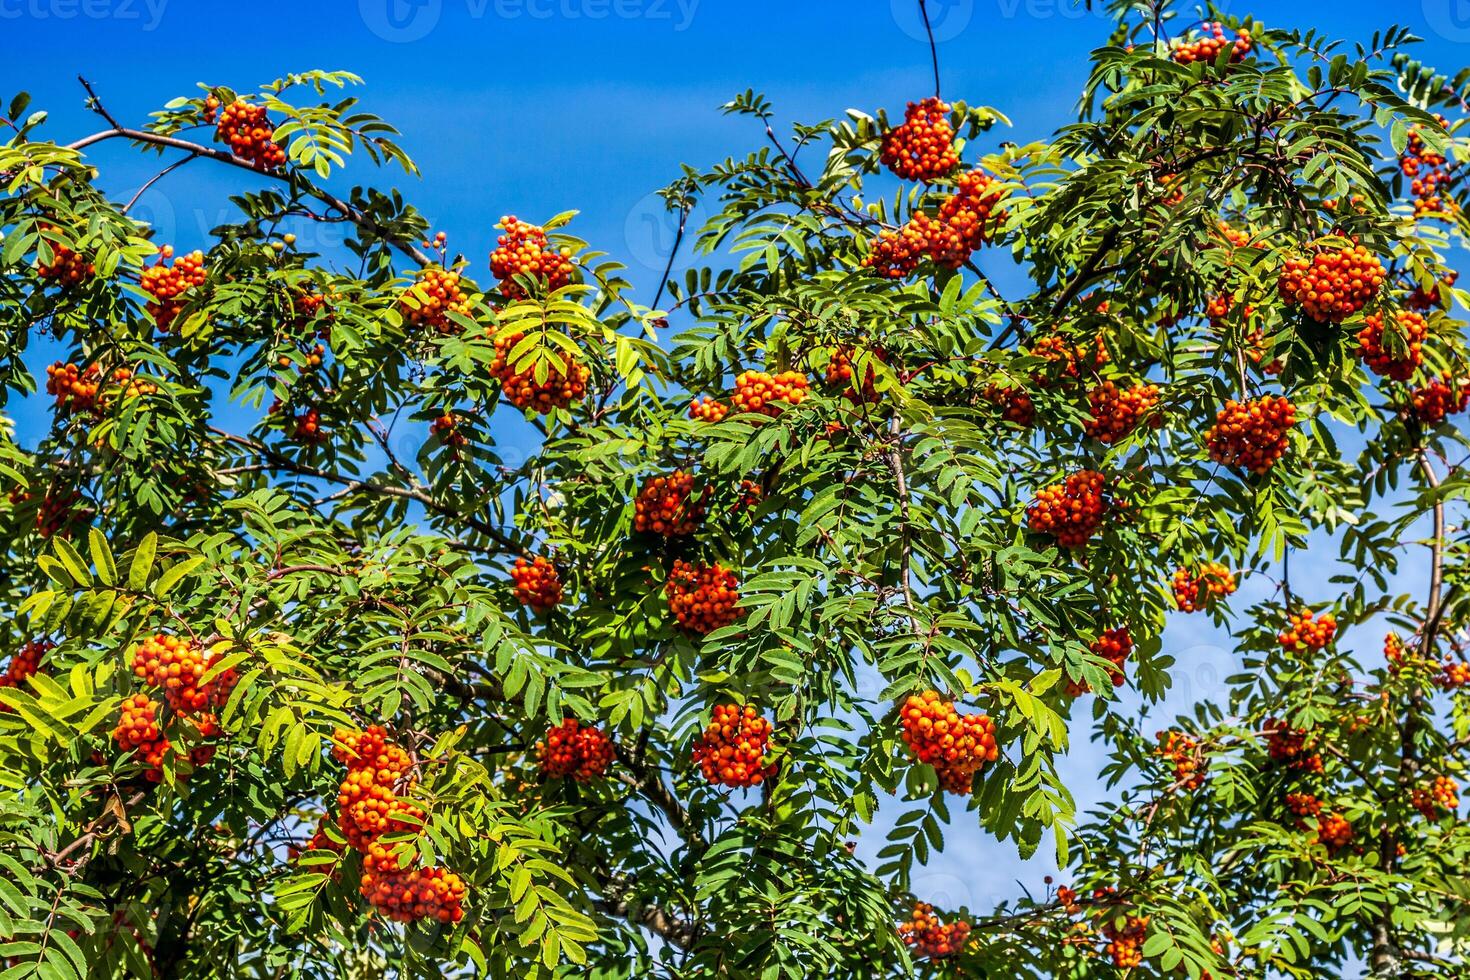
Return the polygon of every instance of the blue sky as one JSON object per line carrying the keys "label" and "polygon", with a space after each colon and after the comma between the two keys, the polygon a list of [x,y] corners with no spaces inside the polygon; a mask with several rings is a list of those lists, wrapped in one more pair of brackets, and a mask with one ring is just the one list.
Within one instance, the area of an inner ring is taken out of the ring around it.
{"label": "blue sky", "polygon": [[[717,106],[748,86],[767,93],[783,120],[835,118],[849,107],[896,112],[930,91],[930,66],[914,0],[814,0],[780,3],[720,0],[359,0],[228,3],[175,0],[0,0],[0,28],[7,41],[0,97],[26,88],[52,116],[43,136],[66,142],[100,127],[83,107],[76,74],[90,77],[113,113],[126,123],[142,123],[148,111],[206,81],[248,91],[280,75],[305,68],[347,69],[364,76],[363,104],[403,129],[403,143],[425,172],[422,180],[391,173],[375,178],[364,159],[349,172],[356,181],[399,184],[483,278],[498,216],[511,212],[536,223],[567,209],[582,211],[571,230],[629,265],[629,277],[649,301],[673,231],[651,192],[676,176],[681,162],[701,166],[752,149],[761,136],[748,119],[723,117]],[[1071,119],[1090,50],[1104,39],[1108,22],[1063,0],[933,0],[945,96],[1000,108],[1017,126],[993,139],[1037,140]],[[1470,0],[1342,0],[1328,5],[1268,0],[1249,5],[1235,0],[1219,6],[1278,26],[1313,27],[1356,41],[1396,22],[1427,38],[1417,57],[1449,71],[1470,60]],[[983,907],[1013,892],[1016,877],[1036,886],[1050,867],[1046,852],[1027,865],[968,826],[950,833],[948,853],[916,887],[939,904]],[[225,195],[250,184],[240,172],[197,163],[170,176],[142,199],[138,211],[183,251],[205,243],[204,231],[230,214]],[[1220,693],[1235,658],[1200,620],[1175,617],[1165,646],[1181,663],[1170,710],[1187,710],[1194,698]],[[96,148],[108,188],[125,200],[154,170],[120,144]],[[1084,806],[1098,801],[1098,753],[1082,745],[1067,766]],[[33,440],[48,415],[40,406],[18,406],[21,441]],[[1359,640],[1371,664],[1381,633]],[[882,844],[875,832],[862,845],[869,855]],[[1315,570],[1336,551],[1323,548]]]}

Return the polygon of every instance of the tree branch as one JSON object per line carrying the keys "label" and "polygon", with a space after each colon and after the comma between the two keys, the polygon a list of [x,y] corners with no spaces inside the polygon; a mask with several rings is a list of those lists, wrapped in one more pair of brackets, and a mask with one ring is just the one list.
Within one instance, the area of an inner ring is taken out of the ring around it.
{"label": "tree branch", "polygon": [[249,171],[258,175],[300,186],[311,196],[339,212],[360,228],[390,245],[422,267],[432,265],[433,261],[411,243],[394,239],[388,231],[370,217],[324,189],[309,182],[297,171],[274,172],[262,169],[252,162],[223,150],[187,140],[123,126],[105,109],[87,80],[82,79],[82,84],[89,94],[89,106],[110,124],[110,128],[65,145],[65,149],[78,150],[115,138],[123,138],[150,145],[181,150],[192,155],[187,159],[204,158]]}

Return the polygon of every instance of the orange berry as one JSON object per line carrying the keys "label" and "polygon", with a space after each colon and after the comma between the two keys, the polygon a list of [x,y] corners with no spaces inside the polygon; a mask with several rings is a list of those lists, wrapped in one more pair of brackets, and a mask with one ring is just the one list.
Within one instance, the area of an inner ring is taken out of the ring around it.
{"label": "orange berry", "polygon": [[535,748],[542,773],[548,779],[572,778],[581,783],[603,776],[614,759],[614,747],[606,734],[596,727],[584,726],[575,718],[567,718],[558,726],[551,728]]}
{"label": "orange berry", "polygon": [[536,556],[529,561],[518,556],[510,572],[515,597],[521,604],[529,606],[538,613],[543,613],[560,605],[563,599],[562,585],[555,565],[545,557]]}
{"label": "orange berry", "polygon": [[1105,496],[1105,480],[1101,473],[1085,470],[1068,475],[1063,482],[1042,489],[1026,512],[1028,526],[1033,532],[1052,535],[1061,548],[1082,548],[1097,531],[1109,506]]}
{"label": "orange berry", "polygon": [[426,268],[418,272],[415,283],[404,290],[399,299],[399,312],[410,329],[431,329],[443,334],[458,333],[462,327],[450,317],[451,312],[467,318],[472,315],[473,306],[460,288],[461,278],[459,273],[437,268]]}
{"label": "orange berry", "polygon": [[1229,400],[1217,414],[1215,425],[1205,434],[1211,459],[1258,475],[1267,472],[1284,454],[1288,444],[1288,433],[1296,421],[1295,407],[1286,398],[1278,396],[1265,396],[1244,402]]}
{"label": "orange berry", "polygon": [[634,529],[639,532],[649,532],[670,537],[689,536],[702,524],[706,512],[705,501],[709,495],[707,490],[695,498],[693,476],[677,469],[672,474],[650,478],[642,487],[635,501]]}
{"label": "orange berry", "polygon": [[901,179],[927,182],[948,175],[959,163],[959,155],[954,143],[955,132],[948,119],[950,106],[935,96],[916,102],[910,102],[906,109],[904,123],[884,134],[880,152],[881,162]]}
{"label": "orange berry", "polygon": [[970,923],[960,920],[944,925],[928,903],[917,902],[908,920],[897,925],[897,933],[905,945],[914,951],[916,956],[933,960],[942,959],[956,955],[964,949],[968,941],[971,930]]}
{"label": "orange berry", "polygon": [[670,612],[682,628],[697,635],[707,634],[735,622],[741,615],[737,608],[739,579],[719,564],[710,565],[696,564],[677,559],[665,586]]}
{"label": "orange berry", "polygon": [[695,744],[692,758],[700,768],[706,780],[712,784],[737,788],[756,785],[775,775],[777,766],[764,762],[773,726],[750,705],[722,704],[713,709],[711,721]]}
{"label": "orange berry", "polygon": [[969,795],[974,774],[998,757],[994,723],[985,715],[960,715],[953,702],[931,689],[922,694],[908,697],[900,710],[901,735],[905,743],[919,761],[933,766],[939,774],[942,788],[949,792]]}
{"label": "orange berry", "polygon": [[529,408],[540,414],[548,414],[553,408],[564,409],[585,397],[590,371],[586,366],[562,352],[560,356],[568,363],[566,373],[548,363],[545,381],[536,382],[534,365],[527,364],[524,370],[517,371],[511,364],[509,358],[516,345],[524,338],[524,334],[518,333],[494,339],[495,355],[488,372],[501,381],[504,396],[512,405],[523,410]]}
{"label": "orange berry", "polygon": [[538,282],[550,293],[574,281],[575,268],[567,251],[551,249],[543,228],[520,221],[512,215],[502,218],[499,227],[505,232],[497,239],[498,247],[491,253],[490,264],[492,272],[500,282],[502,291],[513,300],[526,298],[525,290],[513,277],[524,276]]}
{"label": "orange berry", "polygon": [[236,100],[222,110],[216,129],[215,139],[228,145],[233,155],[250,162],[259,169],[268,171],[278,169],[287,162],[287,151],[273,140],[274,128],[270,121],[265,107],[254,105],[244,100]]}

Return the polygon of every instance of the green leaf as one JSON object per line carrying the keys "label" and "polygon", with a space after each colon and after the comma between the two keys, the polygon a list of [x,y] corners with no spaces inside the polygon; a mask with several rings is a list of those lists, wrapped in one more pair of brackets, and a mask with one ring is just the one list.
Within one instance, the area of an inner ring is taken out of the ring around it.
{"label": "green leaf", "polygon": [[53,548],[59,561],[76,584],[86,588],[92,584],[92,577],[80,555],[68,541],[60,537],[54,537],[53,542]]}
{"label": "green leaf", "polygon": [[157,549],[158,537],[156,533],[151,531],[141,540],[133,555],[128,572],[128,586],[133,592],[145,592],[152,569]]}
{"label": "green leaf", "polygon": [[89,529],[88,540],[93,563],[97,572],[97,577],[104,585],[111,586],[115,585],[117,580],[117,568],[112,554],[105,537],[99,529],[94,527]]}

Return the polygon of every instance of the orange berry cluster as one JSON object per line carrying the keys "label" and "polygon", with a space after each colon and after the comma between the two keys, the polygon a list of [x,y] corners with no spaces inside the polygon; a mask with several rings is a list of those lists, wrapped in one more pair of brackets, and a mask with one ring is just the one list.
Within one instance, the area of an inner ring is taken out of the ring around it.
{"label": "orange berry cluster", "polygon": [[181,638],[160,633],[140,641],[132,647],[130,665],[135,675],[148,685],[163,688],[164,698],[170,708],[181,715],[190,715],[225,705],[239,678],[232,668],[206,681],[202,678],[221,658],[217,655],[209,657],[199,645]]}
{"label": "orange berry cluster", "polygon": [[500,280],[502,291],[511,299],[524,299],[527,294],[521,285],[513,279],[518,275],[528,277],[543,284],[549,293],[572,282],[575,270],[568,249],[556,250],[550,248],[544,229],[518,220],[513,216],[504,216],[499,225],[504,232],[497,240],[498,246],[490,255],[491,272]]}
{"label": "orange berry cluster", "polygon": [[1383,647],[1385,660],[1391,672],[1396,673],[1401,666],[1405,651],[1402,639],[1396,632],[1390,632],[1385,635]]}
{"label": "orange berry cluster", "polygon": [[[1049,362],[1051,372],[1065,379],[1076,379],[1109,363],[1111,358],[1101,336],[1091,340],[1074,343],[1059,334],[1054,333],[1039,337],[1033,344],[1027,355]],[[1044,384],[1046,379],[1043,375],[1035,379]]]}
{"label": "orange berry cluster", "polygon": [[326,314],[321,317],[322,323],[315,331],[316,337],[329,338],[331,333],[331,311],[327,305],[327,297],[320,293],[301,290],[293,293],[291,299],[293,314],[291,324],[295,333],[310,335],[312,327],[317,323],[319,315]]}
{"label": "orange berry cluster", "polygon": [[1105,480],[1100,472],[1085,470],[1068,475],[1063,482],[1042,489],[1026,512],[1029,529],[1035,532],[1052,535],[1061,548],[1083,548],[1100,527],[1108,506],[1105,496]]}
{"label": "orange berry cluster", "polygon": [[[27,641],[12,656],[4,671],[0,673],[0,689],[21,687],[26,679],[34,675],[39,671],[40,661],[53,646],[49,641]],[[0,713],[11,710],[7,705],[0,703]]]}
{"label": "orange berry cluster", "polygon": [[1185,200],[1186,192],[1183,179],[1180,175],[1173,173],[1160,174],[1158,181],[1160,185],[1164,190],[1164,195],[1160,198],[1160,202],[1164,207],[1171,208],[1178,206]]}
{"label": "orange berry cluster", "polygon": [[989,385],[984,390],[983,395],[985,399],[1000,408],[1003,420],[1019,427],[1028,428],[1035,423],[1035,410],[1032,398],[1024,389],[994,385]]}
{"label": "orange berry cluster", "polygon": [[729,407],[709,397],[704,397],[691,402],[688,411],[688,415],[691,419],[708,423],[715,423],[721,421],[730,411]]}
{"label": "orange berry cluster", "polygon": [[603,776],[614,759],[614,748],[610,739],[603,731],[595,727],[581,725],[577,719],[567,718],[560,725],[549,729],[544,739],[537,744],[536,752],[543,776],[548,779],[558,779],[570,777],[579,782],[585,782]]}
{"label": "orange berry cluster", "polygon": [[585,396],[591,371],[579,361],[569,358],[564,351],[560,354],[567,364],[567,373],[547,363],[545,381],[537,381],[534,364],[519,372],[511,365],[511,354],[525,335],[518,333],[494,339],[495,354],[489,369],[490,375],[500,380],[504,397],[515,407],[523,410],[530,409],[539,414],[547,414],[554,409],[565,409]]}
{"label": "orange berry cluster", "polygon": [[125,400],[155,393],[159,390],[155,384],[135,377],[129,368],[117,368],[111,373],[109,388],[105,390],[100,370],[95,364],[80,368],[74,363],[57,361],[47,368],[46,391],[54,396],[58,410],[73,413],[86,412],[98,414],[111,403],[115,389]]}
{"label": "orange berry cluster", "polygon": [[[304,845],[288,845],[288,858],[294,862],[306,851],[328,851],[339,854],[343,852],[345,845],[337,841],[329,834],[327,829],[329,818],[324,814],[319,820],[318,824],[312,835]],[[338,880],[339,875],[333,874],[333,881]]]}
{"label": "orange berry cluster", "polygon": [[1118,969],[1133,969],[1142,964],[1142,948],[1146,938],[1150,917],[1119,914],[1107,919],[1102,927],[1102,934],[1109,941],[1104,949]]}
{"label": "orange berry cluster", "polygon": [[944,698],[935,690],[929,690],[920,695],[908,697],[901,710],[901,734],[905,743],[920,762],[933,766],[938,772],[941,785],[948,792],[965,795],[970,792],[974,774],[998,758],[994,722],[986,715],[959,715],[953,702]]}
{"label": "orange berry cluster", "polygon": [[[880,396],[876,388],[876,369],[870,364],[867,368],[860,392],[854,382],[853,361],[856,355],[849,347],[838,347],[833,350],[825,370],[825,380],[828,385],[841,386],[844,397],[849,401],[855,403],[873,403],[879,400]],[[886,360],[881,352],[874,352],[871,358],[880,361]]]}
{"label": "orange berry cluster", "polygon": [[90,411],[96,408],[100,386],[100,371],[95,364],[80,368],[76,364],[57,361],[47,368],[47,377],[46,391],[55,397],[57,410],[68,412]]}
{"label": "orange berry cluster", "polygon": [[1414,416],[1424,425],[1438,425],[1450,415],[1465,412],[1470,406],[1470,384],[1447,375],[1440,379],[1434,379],[1410,392],[1410,403]]}
{"label": "orange berry cluster", "polygon": [[1298,829],[1306,829],[1305,820],[1318,817],[1322,811],[1323,805],[1322,801],[1311,793],[1287,793],[1285,797],[1285,803],[1289,811],[1295,816]]}
{"label": "orange berry cluster", "polygon": [[[1245,338],[1246,342],[1245,353],[1252,363],[1260,366],[1267,356],[1266,336],[1262,329],[1256,328]],[[1261,369],[1268,375],[1277,375],[1283,370],[1283,360],[1278,357],[1266,362]]]}
{"label": "orange berry cluster", "polygon": [[775,375],[758,371],[744,371],[736,379],[734,392],[731,399],[733,411],[760,414],[774,418],[779,416],[787,406],[799,405],[808,395],[809,381],[805,374],[795,371],[782,372]]}
{"label": "orange berry cluster", "polygon": [[407,923],[432,918],[442,924],[457,923],[463,919],[462,903],[467,893],[467,887],[459,875],[440,867],[430,867],[377,873],[363,872],[361,891],[374,907],[394,921]]}
{"label": "orange berry cluster", "polygon": [[1215,424],[1206,435],[1210,458],[1226,465],[1246,470],[1257,475],[1267,472],[1283,456],[1288,445],[1288,433],[1296,421],[1295,406],[1284,396],[1263,396],[1244,402],[1229,400],[1217,414]]}
{"label": "orange berry cluster", "polygon": [[1411,791],[1411,801],[1413,806],[1428,819],[1437,819],[1441,812],[1454,813],[1459,809],[1458,783],[1452,778],[1441,775],[1434,778],[1427,788],[1417,788]]}
{"label": "orange berry cluster", "polygon": [[399,300],[399,310],[406,323],[413,329],[431,329],[443,334],[456,333],[462,328],[449,317],[452,312],[465,317],[471,316],[473,306],[460,288],[461,278],[459,273],[437,268],[427,268],[419,272],[413,285],[405,289]]}
{"label": "orange berry cluster", "polygon": [[[1444,308],[1446,305],[1438,287],[1427,290],[1416,284],[1413,289],[1405,298],[1404,302],[1407,307],[1422,313],[1435,309]],[[1451,270],[1446,272],[1438,282],[1447,289],[1454,286],[1458,278],[1458,272]]]}
{"label": "orange berry cluster", "polygon": [[[38,255],[36,263],[37,273],[43,278],[63,288],[74,286],[96,274],[94,264],[72,249],[57,242],[47,239],[45,244],[51,250],[52,258],[50,262],[43,262]],[[42,230],[55,231],[53,226],[42,226]]]}
{"label": "orange berry cluster", "polygon": [[1335,812],[1327,812],[1317,817],[1317,830],[1315,841],[1324,845],[1331,850],[1337,850],[1351,843],[1354,835],[1351,825],[1343,815]]}
{"label": "orange berry cluster", "polygon": [[178,258],[170,264],[165,264],[175,254],[171,245],[161,247],[156,265],[143,268],[140,279],[140,286],[154,298],[146,307],[159,329],[167,330],[186,304],[180,297],[192,288],[203,284],[207,277],[203,252],[198,250]]}
{"label": "orange berry cluster", "polygon": [[1337,630],[1336,618],[1329,612],[1316,617],[1310,609],[1305,609],[1290,615],[1288,624],[1278,635],[1278,642],[1286,653],[1299,653],[1320,651],[1330,644]]}
{"label": "orange berry cluster", "polygon": [[234,156],[247,160],[261,170],[276,170],[287,162],[287,151],[273,140],[274,128],[269,119],[266,108],[241,100],[236,100],[222,109],[216,129],[216,139],[229,145]]}
{"label": "orange berry cluster", "polygon": [[737,489],[737,497],[731,508],[732,513],[738,513],[754,509],[764,499],[764,492],[761,486],[755,482],[747,479],[741,481]]}
{"label": "orange berry cluster", "polygon": [[[1114,688],[1120,687],[1127,681],[1122,668],[1134,649],[1130,631],[1125,627],[1107,630],[1088,646],[1090,651],[1108,661],[1114,666],[1108,671]],[[1066,690],[1069,697],[1076,697],[1090,690],[1090,686],[1084,681],[1076,681],[1068,680]]]}
{"label": "orange berry cluster", "polygon": [[1268,755],[1273,762],[1285,764],[1293,769],[1310,772],[1321,772],[1323,768],[1321,756],[1312,750],[1309,734],[1305,729],[1295,729],[1276,719],[1267,719],[1264,723],[1264,731],[1268,732],[1267,741]]}
{"label": "orange berry cluster", "polygon": [[1440,674],[1436,679],[1436,683],[1445,690],[1453,690],[1464,687],[1470,686],[1470,664],[1462,661],[1446,660],[1442,665]]}
{"label": "orange berry cluster", "polygon": [[1111,444],[1127,436],[1144,418],[1150,418],[1150,423],[1156,427],[1163,421],[1158,415],[1152,415],[1159,402],[1159,387],[1151,384],[1137,384],[1121,391],[1114,382],[1109,380],[1093,388],[1088,395],[1090,410],[1089,418],[1084,422],[1085,434],[1106,444]]}
{"label": "orange berry cluster", "polygon": [[451,412],[447,412],[433,419],[431,426],[431,434],[438,438],[441,443],[456,451],[465,446],[468,440],[464,433],[458,429],[459,417]]}
{"label": "orange berry cluster", "polygon": [[753,705],[724,704],[714,707],[711,721],[694,745],[693,760],[700,768],[706,780],[712,784],[737,788],[756,785],[776,774],[776,765],[764,762],[773,726],[770,721],[761,717]]}
{"label": "orange berry cluster", "polygon": [[881,145],[881,162],[901,179],[927,182],[948,175],[959,163],[959,155],[954,143],[955,132],[949,121],[950,106],[936,96],[907,104],[904,123],[884,134]]}
{"label": "orange berry cluster", "polygon": [[1225,240],[1228,250],[1232,252],[1236,249],[1250,246],[1253,240],[1253,236],[1249,229],[1236,228],[1224,221],[1220,221],[1217,225],[1217,229]]}
{"label": "orange berry cluster", "polygon": [[704,635],[731,624],[739,618],[740,613],[737,607],[739,581],[736,575],[719,564],[705,565],[676,560],[665,586],[665,592],[672,615],[682,628],[697,635]]}
{"label": "orange berry cluster", "polygon": [[1178,731],[1157,732],[1159,744],[1155,749],[1155,754],[1173,763],[1176,787],[1192,791],[1199,789],[1204,783],[1205,761],[1196,739]]}
{"label": "orange berry cluster", "polygon": [[956,178],[956,191],[941,204],[936,218],[924,212],[917,213],[898,229],[887,229],[871,242],[869,254],[862,263],[887,278],[898,279],[912,273],[925,259],[942,268],[958,269],[977,248],[991,240],[1008,215],[1000,205],[1002,194],[993,188],[994,179],[979,169],[962,174]]}
{"label": "orange berry cluster", "polygon": [[1200,36],[1191,41],[1182,41],[1172,50],[1172,58],[1177,63],[1186,65],[1198,61],[1213,63],[1226,48],[1230,49],[1229,61],[1234,64],[1243,61],[1253,48],[1253,40],[1247,31],[1237,30],[1234,40],[1227,39],[1221,22],[1207,22],[1202,24]]}
{"label": "orange berry cluster", "polygon": [[69,537],[69,527],[74,516],[74,508],[82,499],[79,493],[73,490],[49,489],[43,496],[38,506],[35,523],[38,534],[45,539],[58,534]]}
{"label": "orange berry cluster", "polygon": [[563,589],[559,574],[554,564],[543,556],[536,556],[529,561],[519,556],[510,571],[515,598],[522,604],[529,606],[537,612],[545,612],[560,605],[563,599]]}
{"label": "orange berry cluster", "polygon": [[930,904],[917,902],[908,920],[900,923],[897,928],[897,933],[904,944],[915,952],[919,958],[942,959],[956,955],[964,949],[968,941],[971,930],[970,924],[962,920],[947,924],[942,923]]}
{"label": "orange berry cluster", "polygon": [[650,532],[670,537],[690,535],[701,525],[706,512],[705,501],[709,490],[695,497],[693,475],[677,469],[671,475],[654,477],[645,482],[635,501],[634,528],[640,532]]}
{"label": "orange berry cluster", "polygon": [[1308,258],[1289,258],[1278,277],[1278,291],[1283,301],[1289,305],[1301,305],[1311,319],[1321,322],[1339,323],[1356,313],[1378,294],[1385,277],[1384,269],[1378,258],[1361,245],[1338,249],[1321,251]]}
{"label": "orange berry cluster", "polygon": [[[1422,127],[1416,125],[1409,128],[1404,152],[1400,160],[1400,171],[1411,180],[1411,188],[1415,201],[1415,216],[1420,217],[1432,214],[1443,214],[1453,210],[1453,202],[1447,207],[1439,189],[1452,183],[1453,177],[1447,167],[1447,160],[1444,155],[1429,149],[1422,135]],[[1441,125],[1447,125],[1447,120],[1442,116],[1438,116]]]}
{"label": "orange berry cluster", "polygon": [[957,176],[955,193],[941,204],[937,217],[944,233],[937,239],[930,239],[930,253],[935,264],[952,269],[959,268],[977,248],[990,241],[1007,217],[1007,212],[999,207],[1002,193],[993,187],[995,179],[977,168]]}
{"label": "orange berry cluster", "polygon": [[439,867],[405,866],[394,849],[378,840],[384,833],[410,830],[422,824],[426,815],[422,808],[399,797],[394,787],[407,778],[412,765],[408,753],[388,739],[381,726],[372,726],[359,733],[338,731],[334,736],[333,757],[347,766],[349,772],[338,793],[339,825],[347,842],[363,855],[360,893],[378,911],[397,923],[431,919],[444,924],[459,922],[463,917],[462,903],[467,890],[460,876]]}
{"label": "orange berry cluster", "polygon": [[164,767],[170,757],[172,746],[170,741],[163,733],[158,718],[158,704],[146,695],[139,693],[122,700],[120,718],[112,733],[114,740],[125,750],[135,751],[138,757],[147,768],[145,774],[151,782],[162,781]]}
{"label": "orange berry cluster", "polygon": [[1383,315],[1370,313],[1365,319],[1363,328],[1357,334],[1359,358],[1376,374],[1399,382],[1407,381],[1423,361],[1422,346],[1428,335],[1428,324],[1421,314],[1410,311],[1402,311],[1396,314],[1398,346],[1385,345],[1385,327]]}
{"label": "orange berry cluster", "polygon": [[[1366,210],[1363,205],[1363,196],[1355,194],[1348,198],[1347,203],[1352,210],[1356,213],[1365,213]],[[1327,198],[1322,200],[1322,207],[1329,212],[1336,212],[1343,202],[1336,198]]]}
{"label": "orange berry cluster", "polygon": [[[1236,308],[1236,299],[1233,293],[1226,292],[1212,297],[1207,301],[1206,314],[1212,328],[1222,331],[1229,322]],[[1256,311],[1253,305],[1247,304],[1242,308],[1244,322],[1248,323],[1254,319]]]}
{"label": "orange berry cluster", "polygon": [[322,428],[320,414],[316,408],[308,407],[299,414],[294,414],[289,405],[277,398],[273,403],[269,411],[271,416],[285,416],[290,432],[290,438],[297,442],[308,445],[321,444],[327,442],[329,438],[328,433]]}
{"label": "orange berry cluster", "polygon": [[1205,562],[1194,574],[1183,568],[1176,570],[1173,575],[1172,588],[1177,607],[1183,612],[1191,613],[1208,609],[1219,599],[1232,594],[1237,588],[1236,576],[1224,565],[1213,562]]}
{"label": "orange berry cluster", "polygon": [[319,444],[327,441],[327,433],[321,428],[320,417],[317,409],[308,407],[301,415],[296,418],[292,436],[296,441],[308,444]]}

